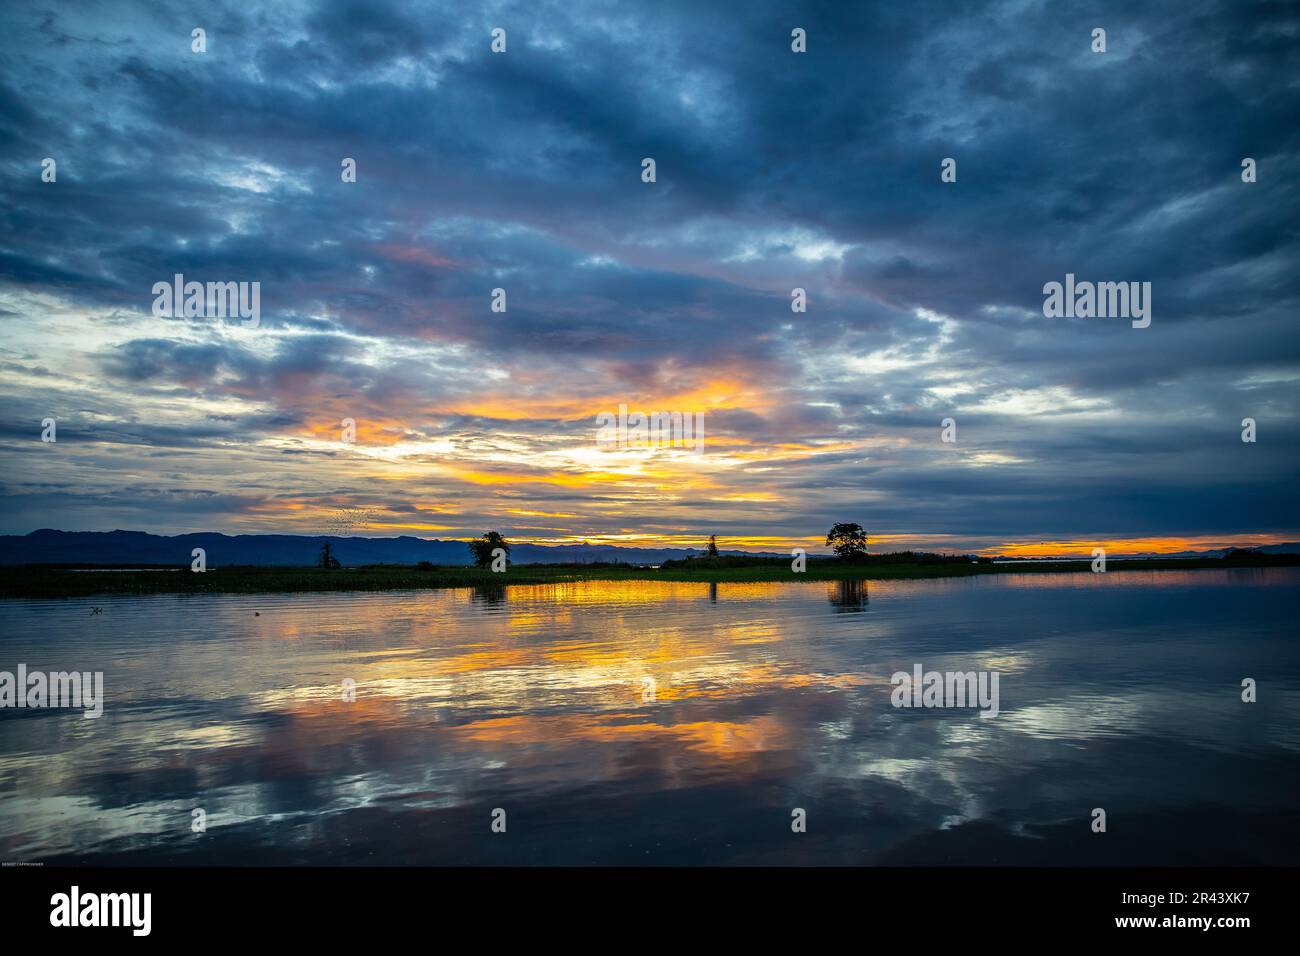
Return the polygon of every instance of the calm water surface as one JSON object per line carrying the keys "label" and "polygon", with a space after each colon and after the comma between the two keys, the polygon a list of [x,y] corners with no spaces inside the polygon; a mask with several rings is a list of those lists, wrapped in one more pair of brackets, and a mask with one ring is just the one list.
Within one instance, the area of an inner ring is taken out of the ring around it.
{"label": "calm water surface", "polygon": [[[0,601],[0,670],[103,670],[107,702],[97,721],[68,710],[0,710],[0,862],[510,864],[1086,864],[1289,863],[1300,832],[1300,659],[1294,637],[1300,570],[1247,570],[1051,575],[1037,573],[926,581],[726,585],[617,582],[373,594],[106,597],[60,601]],[[920,662],[926,669],[999,671],[1001,714],[981,720],[975,710],[902,710],[890,706],[890,675]],[[1242,677],[1259,681],[1259,703],[1240,701]],[[1094,807],[1108,812],[1106,834],[1089,830]],[[807,811],[807,833],[791,832],[792,809]],[[191,832],[193,809],[206,810],[207,833]],[[493,809],[506,811],[506,833],[491,832]],[[357,682],[355,703],[342,699],[347,679]]]}

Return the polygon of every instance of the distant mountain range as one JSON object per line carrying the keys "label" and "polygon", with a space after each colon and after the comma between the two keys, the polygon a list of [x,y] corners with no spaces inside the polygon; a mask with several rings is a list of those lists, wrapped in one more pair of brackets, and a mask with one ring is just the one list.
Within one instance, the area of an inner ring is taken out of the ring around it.
{"label": "distant mountain range", "polygon": [[[24,535],[0,536],[0,565],[41,564],[121,565],[189,565],[193,548],[203,548],[209,568],[227,565],[312,566],[319,556],[324,536],[191,534],[160,536],[138,531],[71,532],[43,529]],[[385,563],[412,565],[424,560],[439,565],[467,565],[472,563],[466,542],[402,536],[393,538],[331,537],[331,550],[345,566]],[[565,563],[622,562],[641,565],[657,565],[664,561],[703,554],[703,549],[643,548],[583,544],[546,546],[519,543],[510,545],[512,563]],[[719,550],[724,555],[788,556],[788,552],[750,552]]]}
{"label": "distant mountain range", "polygon": [[1163,555],[1148,554],[1144,553],[1136,556],[1167,557],[1223,557],[1233,550],[1249,550],[1256,551],[1266,554],[1293,554],[1300,553],[1300,543],[1282,543],[1284,544],[1262,546],[1245,549],[1235,549],[1229,548],[1198,552],[1189,551]]}

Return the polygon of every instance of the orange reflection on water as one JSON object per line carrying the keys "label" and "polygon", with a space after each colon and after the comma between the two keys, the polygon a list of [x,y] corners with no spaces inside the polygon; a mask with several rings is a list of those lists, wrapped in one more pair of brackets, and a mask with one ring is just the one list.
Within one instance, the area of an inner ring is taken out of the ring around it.
{"label": "orange reflection on water", "polygon": [[[288,777],[344,768],[355,748],[383,746],[385,759],[400,762],[405,751],[444,754],[447,766],[503,767],[549,779],[566,771],[556,752],[580,756],[589,779],[612,780],[636,774],[647,762],[677,780],[719,768],[734,776],[792,759],[811,722],[842,720],[868,694],[886,703],[891,687],[886,667],[866,664],[859,650],[873,641],[873,610],[894,600],[947,602],[968,589],[1150,588],[1266,582],[1286,569],[1083,573],[1017,573],[930,580],[722,583],[591,581],[501,587],[487,591],[414,592],[401,598],[360,596],[285,627],[272,610],[253,627],[303,640],[320,633],[347,635],[331,645],[341,657],[324,662],[313,680],[298,672],[292,688],[259,694],[259,709],[284,718],[267,728],[255,750],[237,744],[209,748],[203,759],[209,768],[253,759]],[[829,652],[820,644],[833,617],[855,642]],[[1009,674],[1025,670],[1026,659],[1002,653],[996,667]],[[340,703],[337,680],[356,680],[356,703]],[[316,765],[303,764],[302,752],[314,753]]]}
{"label": "orange reflection on water", "polygon": [[1284,583],[1294,572],[1292,568],[1264,568],[1165,570],[1109,570],[1105,572],[1089,572],[1061,573],[1049,572],[999,573],[994,583],[999,586],[1017,589],[1029,588],[1048,589],[1106,587],[1122,587],[1145,588],[1206,586],[1236,587]]}
{"label": "orange reflection on water", "polygon": [[741,721],[698,721],[670,724],[643,722],[618,722],[631,716],[626,714],[523,716],[481,721],[456,727],[456,733],[480,744],[523,746],[551,743],[557,744],[583,741],[601,743],[628,741],[667,742],[715,759],[728,761],[742,759],[759,752],[786,749],[792,744],[789,729],[774,716],[764,715]]}

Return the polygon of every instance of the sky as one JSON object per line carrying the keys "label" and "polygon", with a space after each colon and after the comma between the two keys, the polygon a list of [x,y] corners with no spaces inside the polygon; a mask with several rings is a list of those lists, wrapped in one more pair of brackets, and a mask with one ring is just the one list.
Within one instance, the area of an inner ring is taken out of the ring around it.
{"label": "sky", "polygon": [[[875,550],[918,548],[1016,554],[1199,548],[1298,540],[1300,305],[1300,7],[1272,2],[782,2],[258,3],[5,3],[0,59],[0,529],[320,534],[339,513],[359,515],[354,534],[465,538],[496,528],[513,541],[697,546],[714,533],[723,548],[819,547],[834,522],[862,523]],[[1044,317],[1044,284],[1078,280],[1150,283],[1150,319]],[[610,449],[597,443],[597,415],[630,411],[704,413],[703,454],[676,447]],[[154,285],[185,280],[260,283],[260,322],[154,314]],[[791,51],[793,29],[806,30],[806,53]],[[1255,159],[1256,182],[1243,182],[1242,159]],[[792,311],[794,288],[806,290],[806,312]]]}

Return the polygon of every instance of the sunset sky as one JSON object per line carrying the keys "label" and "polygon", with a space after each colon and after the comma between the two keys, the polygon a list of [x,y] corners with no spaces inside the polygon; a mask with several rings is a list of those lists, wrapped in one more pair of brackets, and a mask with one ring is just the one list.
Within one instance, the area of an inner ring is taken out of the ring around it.
{"label": "sunset sky", "polygon": [[[512,540],[700,546],[710,533],[728,548],[818,547],[834,521],[860,521],[873,548],[1007,551],[1174,550],[1299,540],[1300,231],[1300,14],[1284,3],[790,3],[365,3],[14,3],[0,13],[0,533],[40,529],[319,534],[340,507],[371,513],[360,534],[464,538],[497,528]],[[261,282],[261,323],[154,317],[152,286],[178,273],[194,280]],[[1043,317],[1043,284],[1065,278],[1152,283],[1152,323]],[[705,452],[599,449],[595,417],[623,403],[636,412],[705,412]],[[792,28],[807,30],[807,54],[790,51]],[[957,159],[957,182],[940,182],[943,158]],[[1242,183],[1242,158],[1257,160],[1258,182]],[[490,51],[492,28],[507,30],[507,52]],[[1090,51],[1093,28],[1107,29],[1107,52]],[[340,181],[342,158],[356,159],[357,182]],[[1241,442],[1244,417],[1257,420],[1258,442]],[[807,312],[791,312],[793,288],[807,289]],[[657,182],[641,182],[642,158],[656,159]],[[506,289],[507,312],[490,311],[492,289]],[[957,442],[940,441],[942,419],[956,419]],[[206,29],[207,52],[191,52],[193,28]],[[57,160],[57,181],[41,182],[43,158]],[[341,441],[343,418],[356,420],[356,444]],[[57,419],[57,443],[40,441],[47,417]]]}

